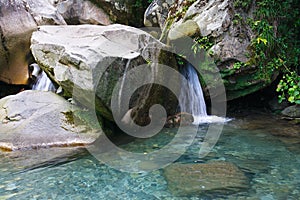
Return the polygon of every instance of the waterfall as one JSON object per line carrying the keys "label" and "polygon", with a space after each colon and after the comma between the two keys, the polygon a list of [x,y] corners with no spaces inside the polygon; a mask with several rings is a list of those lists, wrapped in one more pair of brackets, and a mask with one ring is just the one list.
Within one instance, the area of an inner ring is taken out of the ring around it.
{"label": "waterfall", "polygon": [[194,120],[193,124],[196,125],[203,123],[223,123],[229,120],[227,119],[216,116],[209,116],[207,115],[206,106],[205,102],[201,85],[196,71],[193,66],[189,63],[187,65],[181,68],[181,73],[185,78],[187,81],[185,85],[183,81],[183,83],[181,87],[180,95],[178,100],[179,102],[180,111],[192,114],[194,118]]}
{"label": "waterfall", "polygon": [[[130,65],[131,59],[128,59],[124,70],[124,74],[123,74],[121,83],[119,93],[119,103],[123,102],[121,101],[122,99],[122,94],[125,82],[127,72]],[[119,106],[121,106],[120,104]]]}
{"label": "waterfall", "polygon": [[39,66],[36,64],[32,64],[31,67],[33,68],[32,72],[32,76],[34,76],[37,78],[32,86],[32,90],[49,91],[55,91],[56,89],[54,85],[51,80],[50,80],[45,72],[41,70]]}
{"label": "waterfall", "polygon": [[196,119],[207,116],[206,106],[205,101],[203,95],[202,88],[196,71],[193,66],[189,63],[184,67],[182,67],[181,74],[186,78],[187,82],[181,86],[181,93],[180,91],[179,101],[180,111],[192,114],[194,117],[194,124],[198,124]]}

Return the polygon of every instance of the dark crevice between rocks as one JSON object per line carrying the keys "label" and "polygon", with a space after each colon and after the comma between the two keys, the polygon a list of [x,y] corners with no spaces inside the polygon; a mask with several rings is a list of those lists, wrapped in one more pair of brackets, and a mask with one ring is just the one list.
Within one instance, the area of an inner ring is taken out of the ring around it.
{"label": "dark crevice between rocks", "polygon": [[0,82],[0,98],[2,98],[9,95],[14,95],[18,93],[23,91],[24,90],[30,89],[31,88],[27,85],[18,85],[8,84],[1,81]]}
{"label": "dark crevice between rocks", "polygon": [[250,113],[257,112],[268,113],[273,114],[277,114],[275,110],[273,110],[270,106],[270,102],[272,101],[276,101],[278,93],[274,93],[276,90],[277,85],[279,81],[278,77],[271,85],[255,92],[233,100],[228,101],[228,115],[230,116],[234,116],[241,117],[249,115]]}
{"label": "dark crevice between rocks", "polygon": [[5,54],[5,58],[7,65],[9,62],[10,53],[8,47],[6,45],[6,39],[4,35],[3,29],[2,28],[0,24],[0,29],[1,43],[5,52],[6,52]]}

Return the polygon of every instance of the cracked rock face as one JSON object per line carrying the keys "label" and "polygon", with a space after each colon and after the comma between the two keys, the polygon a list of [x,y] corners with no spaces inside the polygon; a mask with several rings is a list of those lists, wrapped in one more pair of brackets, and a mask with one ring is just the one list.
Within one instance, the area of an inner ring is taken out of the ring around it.
{"label": "cracked rock face", "polygon": [[35,148],[50,147],[73,146],[79,146],[92,143],[97,137],[96,132],[86,125],[79,125],[75,123],[67,113],[71,113],[79,108],[74,107],[67,101],[61,97],[51,92],[33,91],[25,91],[16,95],[8,96],[0,100],[0,149],[11,150],[28,149]]}

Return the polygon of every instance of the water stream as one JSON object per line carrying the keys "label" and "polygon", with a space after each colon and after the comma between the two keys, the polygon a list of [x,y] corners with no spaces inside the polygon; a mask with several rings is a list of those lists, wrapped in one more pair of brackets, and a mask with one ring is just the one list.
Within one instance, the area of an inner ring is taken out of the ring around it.
{"label": "water stream", "polygon": [[211,115],[207,115],[205,99],[204,98],[202,89],[197,72],[196,71],[193,66],[189,63],[186,66],[181,68],[181,73],[185,78],[187,80],[186,84],[182,84],[181,89],[180,95],[178,100],[179,102],[180,112],[185,112],[193,115],[194,120],[192,124],[197,125],[205,123],[223,123],[228,121],[231,119],[227,119],[220,117]]}
{"label": "water stream", "polygon": [[33,76],[37,78],[32,86],[32,90],[49,91],[55,91],[56,89],[54,85],[45,72],[42,70],[40,68],[37,64],[32,64],[31,67],[33,68],[32,75]]}
{"label": "water stream", "polygon": [[203,94],[201,85],[196,71],[192,65],[188,63],[187,66],[182,68],[181,72],[183,75],[187,80],[187,84],[182,85],[181,90],[181,92],[179,98],[179,104],[181,112],[186,112],[192,114],[193,116],[197,116],[206,117],[207,115],[206,106]]}

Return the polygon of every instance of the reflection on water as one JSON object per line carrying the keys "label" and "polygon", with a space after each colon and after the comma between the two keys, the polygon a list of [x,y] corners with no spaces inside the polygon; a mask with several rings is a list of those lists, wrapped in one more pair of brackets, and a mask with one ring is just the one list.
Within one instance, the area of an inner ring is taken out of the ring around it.
{"label": "reflection on water", "polygon": [[[184,185],[177,186],[184,191],[180,193],[173,192],[170,186],[172,180],[167,179],[165,170],[158,170],[147,174],[141,173],[132,174],[119,172],[101,163],[95,159],[87,152],[81,149],[64,149],[32,151],[20,153],[0,153],[0,199],[131,199],[213,199],[300,199],[300,193],[300,140],[296,138],[279,138],[271,135],[275,129],[279,132],[287,129],[286,123],[267,123],[259,128],[261,120],[255,124],[245,121],[236,120],[225,125],[223,133],[218,143],[209,155],[202,159],[197,158],[200,147],[207,127],[203,126],[199,127],[198,134],[193,144],[177,162],[177,166],[185,164],[191,168],[189,174],[193,174],[193,170],[200,164],[206,164],[214,161],[228,165],[229,172],[236,170],[248,179],[248,183],[240,182],[249,185],[240,187],[236,190],[223,190],[194,193],[190,193]],[[162,133],[148,140],[137,140],[121,147],[127,150],[146,153],[160,148],[169,142],[176,133],[176,129],[165,129]],[[222,176],[231,178],[223,174],[217,167],[215,173],[208,168],[205,172],[207,177]],[[207,179],[205,187],[213,187],[211,183]]]}

